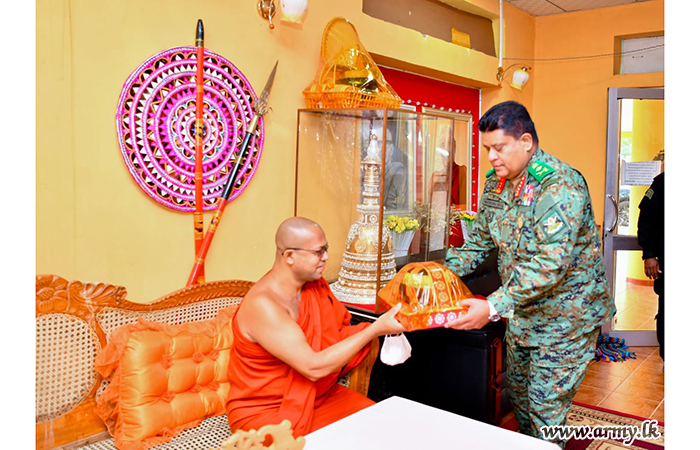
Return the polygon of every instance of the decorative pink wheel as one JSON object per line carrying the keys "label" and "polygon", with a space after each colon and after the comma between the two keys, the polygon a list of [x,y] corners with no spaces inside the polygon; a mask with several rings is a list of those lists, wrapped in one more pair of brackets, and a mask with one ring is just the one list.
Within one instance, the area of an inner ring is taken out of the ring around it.
{"label": "decorative pink wheel", "polygon": [[[117,131],[120,148],[129,172],[142,189],[151,197],[166,207],[182,211],[195,211],[194,169],[196,86],[196,47],[178,47],[163,51],[148,58],[126,80],[120,96],[116,116]],[[228,175],[240,153],[240,146],[249,123],[255,115],[253,105],[257,97],[247,79],[230,61],[205,49],[204,57],[203,162],[203,210],[216,209],[216,201],[222,195]],[[262,117],[251,141],[246,169],[233,189],[229,202],[239,196],[251,181],[260,161],[264,139],[264,123]]]}

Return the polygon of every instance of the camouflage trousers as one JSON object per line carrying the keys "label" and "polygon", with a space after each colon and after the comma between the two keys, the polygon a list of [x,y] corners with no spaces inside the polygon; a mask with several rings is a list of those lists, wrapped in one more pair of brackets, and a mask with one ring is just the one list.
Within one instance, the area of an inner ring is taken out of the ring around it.
{"label": "camouflage trousers", "polygon": [[[599,328],[575,342],[567,343],[558,348],[526,347],[507,345],[507,372],[508,388],[516,419],[521,433],[543,439],[540,427],[547,426],[566,425],[566,419],[574,397],[595,355],[596,342],[600,332]],[[566,441],[553,441],[563,449]]]}

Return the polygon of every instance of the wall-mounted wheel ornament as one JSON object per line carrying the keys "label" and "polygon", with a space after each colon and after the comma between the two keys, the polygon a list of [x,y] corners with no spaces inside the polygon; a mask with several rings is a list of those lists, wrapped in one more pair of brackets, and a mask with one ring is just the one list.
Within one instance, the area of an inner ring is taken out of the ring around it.
{"label": "wall-mounted wheel ornament", "polygon": [[[181,211],[195,211],[195,165],[196,47],[177,47],[155,54],[142,63],[127,79],[120,95],[116,118],[119,145],[130,174],[148,195],[164,206]],[[216,209],[216,202],[223,192],[228,175],[240,153],[240,146],[249,123],[255,115],[253,105],[257,98],[248,80],[230,61],[205,49],[204,56],[203,163],[203,210]],[[246,169],[233,189],[229,202],[238,197],[251,181],[260,161],[264,139],[264,123],[261,117],[251,142]]]}

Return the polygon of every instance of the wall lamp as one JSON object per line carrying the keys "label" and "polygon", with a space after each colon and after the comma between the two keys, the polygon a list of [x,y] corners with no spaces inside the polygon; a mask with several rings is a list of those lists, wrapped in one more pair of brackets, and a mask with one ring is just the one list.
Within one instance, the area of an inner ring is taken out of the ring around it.
{"label": "wall lamp", "polygon": [[264,20],[269,21],[269,28],[274,30],[274,25],[272,19],[276,12],[276,6],[273,0],[258,0],[257,7],[258,13]]}
{"label": "wall lamp", "polygon": [[[282,15],[281,20],[284,21],[294,23],[302,23],[302,18],[307,8],[307,0],[280,0],[281,11]],[[275,0],[258,0],[257,7],[259,15],[265,20],[269,22],[269,29],[275,29],[272,20],[276,12]]]}
{"label": "wall lamp", "polygon": [[516,63],[504,69],[500,66],[497,71],[496,77],[498,81],[498,86],[501,86],[502,81],[506,75],[508,71],[517,67],[513,72],[512,77],[511,87],[516,89],[521,90],[527,82],[529,78],[529,73],[532,69],[532,67]]}

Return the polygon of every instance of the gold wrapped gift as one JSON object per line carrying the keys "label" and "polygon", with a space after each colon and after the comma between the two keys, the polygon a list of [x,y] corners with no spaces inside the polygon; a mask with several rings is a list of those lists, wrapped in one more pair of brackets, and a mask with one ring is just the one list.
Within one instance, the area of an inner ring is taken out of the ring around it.
{"label": "gold wrapped gift", "polygon": [[386,286],[379,291],[377,301],[380,310],[388,310],[400,302],[404,303],[402,308],[396,316],[397,320],[409,331],[431,328],[442,327],[447,322],[455,319],[468,311],[469,307],[456,304],[461,300],[468,298],[474,298],[474,296],[458,276],[443,266],[433,261],[406,264]]}

